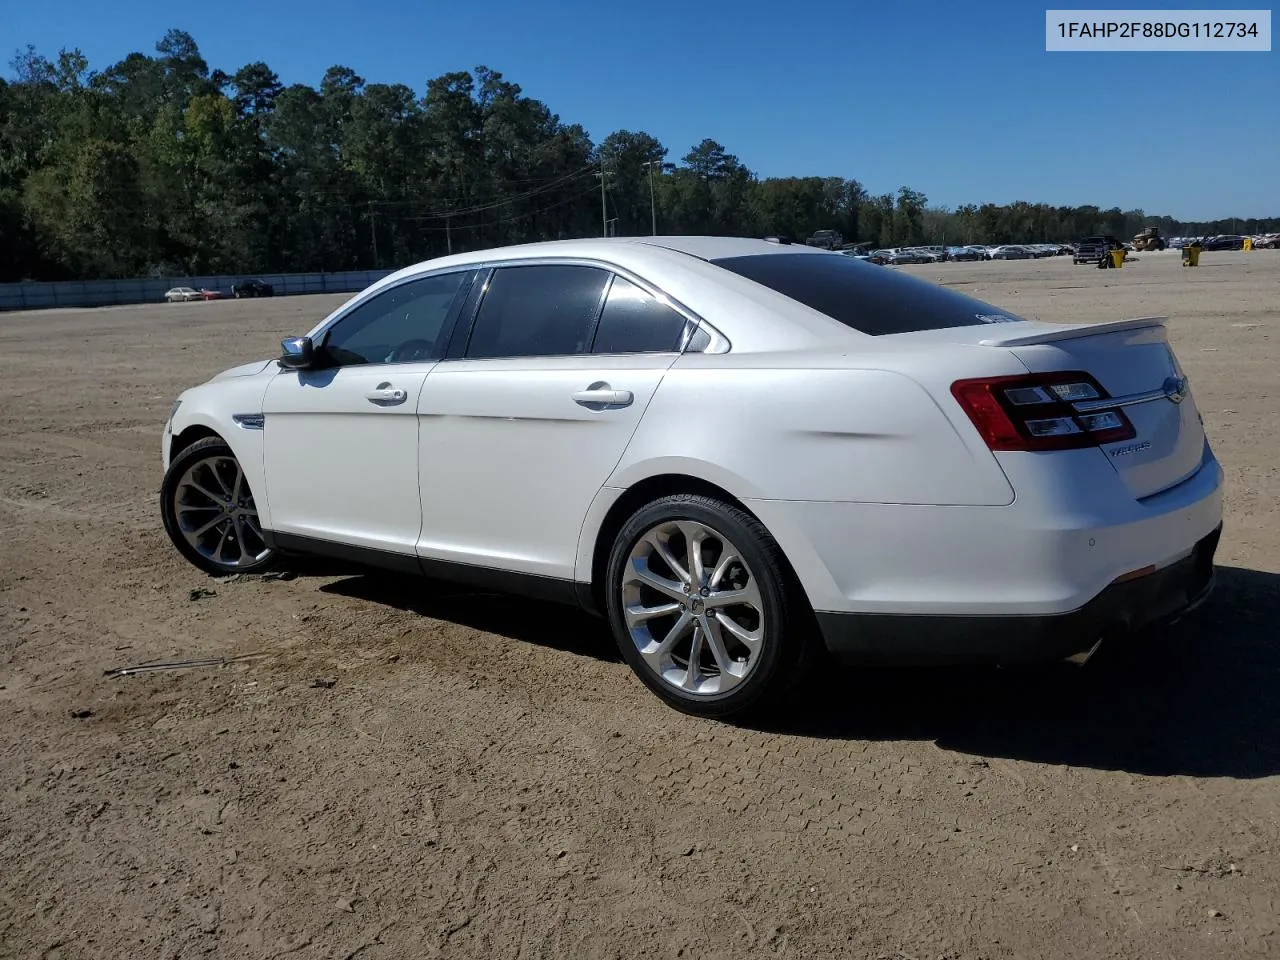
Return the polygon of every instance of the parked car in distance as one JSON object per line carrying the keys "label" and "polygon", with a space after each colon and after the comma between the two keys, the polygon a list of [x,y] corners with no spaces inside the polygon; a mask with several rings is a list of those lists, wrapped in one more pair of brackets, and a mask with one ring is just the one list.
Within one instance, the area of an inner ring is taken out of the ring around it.
{"label": "parked car in distance", "polygon": [[1009,244],[996,247],[989,252],[989,255],[992,260],[1010,260],[1033,259],[1032,252],[1022,245]]}
{"label": "parked car in distance", "polygon": [[201,300],[214,300],[223,298],[223,294],[219,291],[213,289],[201,288],[199,292]]}
{"label": "parked car in distance", "polygon": [[899,249],[889,254],[886,261],[891,264],[927,264],[936,262],[934,255],[919,250],[905,249]]}
{"label": "parked car in distance", "polygon": [[1085,238],[1077,242],[1073,255],[1073,263],[1078,265],[1085,263],[1095,264],[1112,250],[1124,249],[1124,244],[1112,235],[1099,235]]}
{"label": "parked car in distance", "polygon": [[882,264],[883,260],[879,259],[868,252],[856,250],[843,250],[839,251],[844,255],[863,262],[878,264]]}
{"label": "parked car in distance", "polygon": [[182,302],[193,301],[202,299],[201,292],[193,288],[184,286],[172,288],[164,294],[165,300],[169,302]]}
{"label": "parked car in distance", "polygon": [[827,250],[839,250],[844,244],[843,235],[838,231],[831,229],[816,230],[813,235],[805,240],[805,244]]}
{"label": "parked car in distance", "polygon": [[948,258],[947,247],[939,245],[925,245],[909,248],[915,251],[922,252],[931,255],[935,262],[945,262]]}
{"label": "parked car in distance", "polygon": [[1204,238],[1202,242],[1203,250],[1208,251],[1242,250],[1245,237],[1237,235],[1218,235]]}
{"label": "parked car in distance", "polygon": [[1222,515],[1222,471],[1207,441],[1190,387],[1158,318],[1087,324],[1033,322],[940,285],[812,248],[734,237],[642,237],[548,242],[459,254],[405,268],[377,282],[267,357],[225,371],[179,395],[163,428],[160,516],[175,549],[210,576],[262,571],[297,554],[322,555],[580,606],[605,616],[624,659],[648,688],[679,710],[717,717],[758,709],[797,689],[823,650],[849,661],[1029,663],[1087,656],[1100,644],[1185,613],[1209,595]]}
{"label": "parked car in distance", "polygon": [[959,247],[950,247],[947,251],[948,259],[954,261],[980,261],[985,259],[985,251],[983,248],[971,246],[963,246]]}
{"label": "parked car in distance", "polygon": [[231,293],[234,298],[259,297],[268,297],[273,296],[274,291],[272,286],[258,279],[250,279],[231,285]]}

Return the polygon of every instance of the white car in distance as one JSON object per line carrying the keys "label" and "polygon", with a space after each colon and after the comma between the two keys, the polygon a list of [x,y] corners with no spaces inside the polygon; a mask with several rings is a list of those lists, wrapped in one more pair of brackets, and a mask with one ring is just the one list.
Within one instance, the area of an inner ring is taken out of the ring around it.
{"label": "white car in distance", "polygon": [[167,302],[184,302],[201,300],[202,296],[201,292],[190,287],[176,287],[170,289],[165,293],[164,297]]}
{"label": "white car in distance", "polygon": [[721,717],[773,703],[825,650],[847,660],[1010,663],[1086,657],[1101,641],[1178,617],[1208,596],[1222,518],[1221,473],[1160,318],[1071,326],[1031,322],[938,285],[815,248],[739,238],[676,237],[563,241],[465,253],[411,266],[375,283],[299,337],[283,341],[281,357],[241,365],[181,394],[164,428],[161,514],[172,543],[191,563],[213,575],[260,571],[295,554],[328,555],[582,606],[606,616],[620,650],[641,681],[675,708]]}

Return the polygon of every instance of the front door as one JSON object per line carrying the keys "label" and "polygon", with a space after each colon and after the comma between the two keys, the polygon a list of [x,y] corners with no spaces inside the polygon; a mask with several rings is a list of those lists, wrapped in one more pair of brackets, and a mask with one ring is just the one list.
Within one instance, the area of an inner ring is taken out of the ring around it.
{"label": "front door", "polygon": [[417,278],[384,290],[358,304],[329,327],[317,343],[318,368],[284,372],[273,378],[265,396],[264,454],[265,481],[273,532],[318,541],[414,556],[421,520],[418,473],[417,403],[425,380],[440,356],[472,273],[467,271]]}
{"label": "front door", "polygon": [[572,580],[579,534],[590,503],[616,467],[665,372],[675,361],[686,325],[685,318],[627,280],[597,266],[538,264],[498,268],[489,280],[465,348],[459,357],[442,361],[428,377],[419,404],[423,526],[418,548],[420,557]]}

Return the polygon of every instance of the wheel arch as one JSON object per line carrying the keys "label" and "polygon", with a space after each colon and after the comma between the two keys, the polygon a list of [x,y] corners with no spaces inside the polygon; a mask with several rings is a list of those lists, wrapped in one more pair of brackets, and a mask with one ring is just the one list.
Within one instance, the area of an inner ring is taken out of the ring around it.
{"label": "wheel arch", "polygon": [[[274,544],[260,531],[261,513],[250,499],[253,495],[252,483],[246,488],[241,481],[251,473],[223,435],[208,425],[196,423],[179,432],[172,440],[176,451],[167,467],[160,491],[160,509],[163,527],[174,547],[194,566],[208,574],[218,576],[241,572],[250,573],[269,568],[275,557]],[[219,467],[212,467],[213,480],[207,475],[197,480],[192,473],[199,464],[208,464],[211,459],[221,460],[234,459],[237,471],[234,481]],[[181,517],[184,504],[193,508],[214,511],[214,515],[205,514],[196,518],[194,527],[184,527]],[[203,498],[194,504],[184,498],[183,489],[189,478]],[[228,541],[233,542],[233,552],[224,559],[224,547]],[[257,511],[258,530],[246,514]]]}
{"label": "wheel arch", "polygon": [[165,465],[166,471],[180,454],[199,441],[214,437],[228,446],[241,466],[257,504],[260,521],[265,529],[271,529],[270,501],[267,495],[263,446],[264,435],[261,429],[249,429],[226,423],[222,417],[209,410],[206,405],[198,400],[192,402],[195,409],[180,409],[172,430]]}
{"label": "wheel arch", "polygon": [[662,497],[680,493],[708,496],[740,509],[758,521],[778,544],[788,573],[795,581],[812,606],[813,595],[797,571],[800,565],[810,569],[817,558],[808,542],[776,517],[767,518],[754,508],[750,496],[741,496],[720,483],[689,473],[666,471],[643,477],[624,489],[606,488],[600,494],[612,491],[618,494],[607,506],[593,506],[593,513],[599,510],[601,520],[585,529],[579,557],[579,569],[586,577],[580,576],[576,585],[579,603],[593,614],[604,616],[608,558],[615,538],[629,517],[646,504]]}
{"label": "wheel arch", "polygon": [[708,496],[730,504],[755,516],[744,502],[723,486],[690,474],[674,472],[666,472],[644,477],[621,491],[608,506],[593,532],[587,530],[589,551],[582,565],[589,577],[585,582],[579,581],[579,599],[591,612],[602,615],[605,609],[604,588],[608,558],[615,538],[629,517],[646,504],[662,497],[681,493]]}
{"label": "wheel arch", "polygon": [[201,440],[213,437],[226,440],[224,435],[212,427],[202,423],[196,423],[188,426],[178,433],[173,435],[170,441],[169,458],[170,463],[183,451]]}

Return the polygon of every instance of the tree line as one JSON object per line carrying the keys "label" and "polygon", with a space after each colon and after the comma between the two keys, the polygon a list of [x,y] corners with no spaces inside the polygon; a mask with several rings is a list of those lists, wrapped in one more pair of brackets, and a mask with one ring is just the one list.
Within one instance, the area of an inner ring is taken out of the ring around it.
{"label": "tree line", "polygon": [[880,196],[844,177],[758,177],[722,145],[706,138],[674,163],[666,146],[646,132],[617,130],[595,144],[581,125],[568,123],[493,69],[451,72],[427,81],[424,96],[406,85],[369,82],[342,65],[328,69],[318,87],[284,83],[264,62],[251,63],[229,74],[209,67],[189,33],[170,29],[150,56],[139,52],[96,72],[78,50],[63,50],[52,60],[29,46],[12,59],[10,79],[0,79],[0,281],[313,271],[395,267],[446,253],[520,242],[602,235],[689,234],[778,235],[800,240],[819,229],[839,229],[847,239],[885,247],[929,243],[1005,243],[1068,240],[1100,232],[1127,237],[1150,225],[1170,234],[1276,231],[1280,219],[1186,223],[1142,211],[1020,203],[938,208],[909,186]]}

